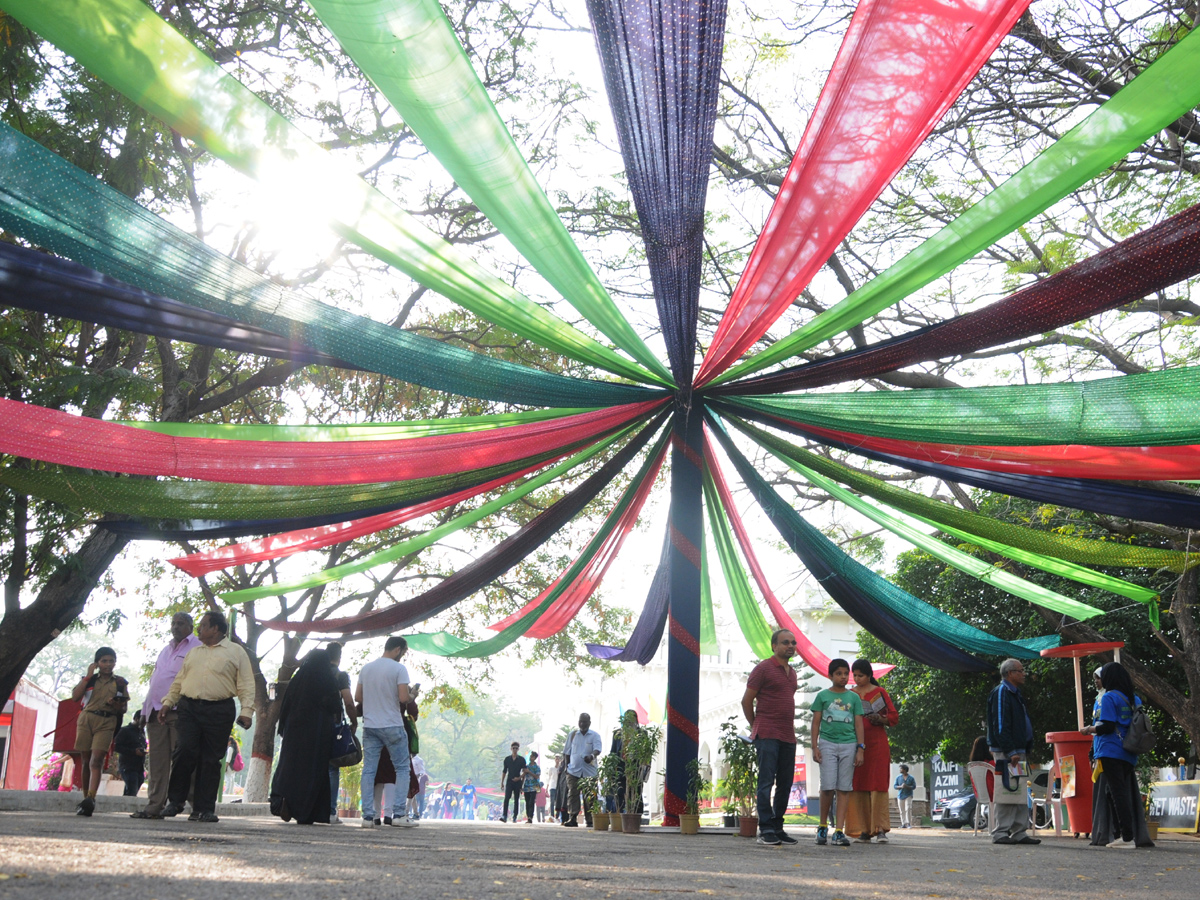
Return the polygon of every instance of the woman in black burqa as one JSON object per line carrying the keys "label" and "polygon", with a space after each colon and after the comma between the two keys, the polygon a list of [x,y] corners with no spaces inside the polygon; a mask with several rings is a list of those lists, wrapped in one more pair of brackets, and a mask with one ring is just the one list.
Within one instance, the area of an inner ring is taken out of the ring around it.
{"label": "woman in black burqa", "polygon": [[328,774],[334,727],[341,719],[342,703],[335,669],[327,652],[317,648],[306,656],[288,684],[282,701],[278,723],[282,744],[272,784],[270,801],[272,812],[287,821],[293,818],[300,824],[329,823],[330,785]]}

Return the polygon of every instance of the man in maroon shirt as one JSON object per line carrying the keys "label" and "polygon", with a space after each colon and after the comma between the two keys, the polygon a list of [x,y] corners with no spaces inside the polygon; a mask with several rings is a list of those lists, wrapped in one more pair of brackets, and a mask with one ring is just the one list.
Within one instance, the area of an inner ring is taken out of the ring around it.
{"label": "man in maroon shirt", "polygon": [[[771,636],[772,656],[756,665],[749,675],[746,690],[741,702],[744,713],[751,727],[751,734],[757,752],[758,772],[757,804],[759,823],[758,843],[773,846],[796,843],[796,839],[786,834],[783,829],[784,817],[793,780],[797,740],[794,729],[795,695],[798,684],[797,674],[788,661],[796,652],[796,638],[790,630],[778,629]],[[771,797],[772,784],[775,788],[774,803]]]}

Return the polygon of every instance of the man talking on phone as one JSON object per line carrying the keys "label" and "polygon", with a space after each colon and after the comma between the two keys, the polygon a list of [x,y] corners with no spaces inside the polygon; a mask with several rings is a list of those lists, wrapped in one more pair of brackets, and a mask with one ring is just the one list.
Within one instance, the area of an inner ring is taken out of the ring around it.
{"label": "man talking on phone", "polygon": [[[221,764],[235,719],[244,730],[250,727],[255,703],[255,685],[250,662],[246,650],[228,639],[228,621],[222,612],[210,611],[201,618],[197,631],[201,644],[189,651],[157,714],[162,723],[171,709],[178,708],[178,741],[174,754],[164,817],[173,817],[183,810],[193,772],[195,777],[192,821],[214,823],[218,821],[215,811]],[[240,715],[233,702],[236,695],[240,704]]]}

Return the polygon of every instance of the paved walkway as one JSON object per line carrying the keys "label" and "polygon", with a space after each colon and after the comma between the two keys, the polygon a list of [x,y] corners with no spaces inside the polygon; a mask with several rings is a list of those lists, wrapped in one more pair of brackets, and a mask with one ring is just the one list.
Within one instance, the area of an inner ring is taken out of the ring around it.
{"label": "paved walkway", "polygon": [[814,846],[812,828],[796,828],[799,846],[775,849],[733,836],[623,835],[557,827],[426,821],[416,829],[361,829],[353,825],[302,827],[256,817],[231,818],[209,826],[178,820],[143,822],[118,814],[98,814],[90,819],[54,813],[9,812],[0,814],[0,900],[239,900],[331,900],[512,898],[516,900],[594,900],[674,895],[759,898],[796,896],[814,900],[1025,898],[1048,900],[1142,896],[1162,900],[1195,900],[1200,882],[1200,840],[1168,837],[1154,850],[1088,851],[1083,840],[1047,838],[1040,847],[992,847],[984,836],[930,829],[896,832],[890,844],[839,848]]}

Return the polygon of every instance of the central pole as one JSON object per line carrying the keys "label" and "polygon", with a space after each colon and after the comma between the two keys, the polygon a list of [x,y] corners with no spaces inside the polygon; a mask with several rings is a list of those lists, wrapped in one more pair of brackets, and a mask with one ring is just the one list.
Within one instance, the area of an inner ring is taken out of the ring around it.
{"label": "central pole", "polygon": [[668,683],[666,745],[665,825],[676,825],[685,806],[688,780],[687,763],[698,756],[698,726],[701,607],[700,551],[703,541],[701,500],[702,492],[702,408],[692,406],[690,392],[677,398],[673,420],[671,501],[669,521],[669,562],[670,584],[668,624]]}

